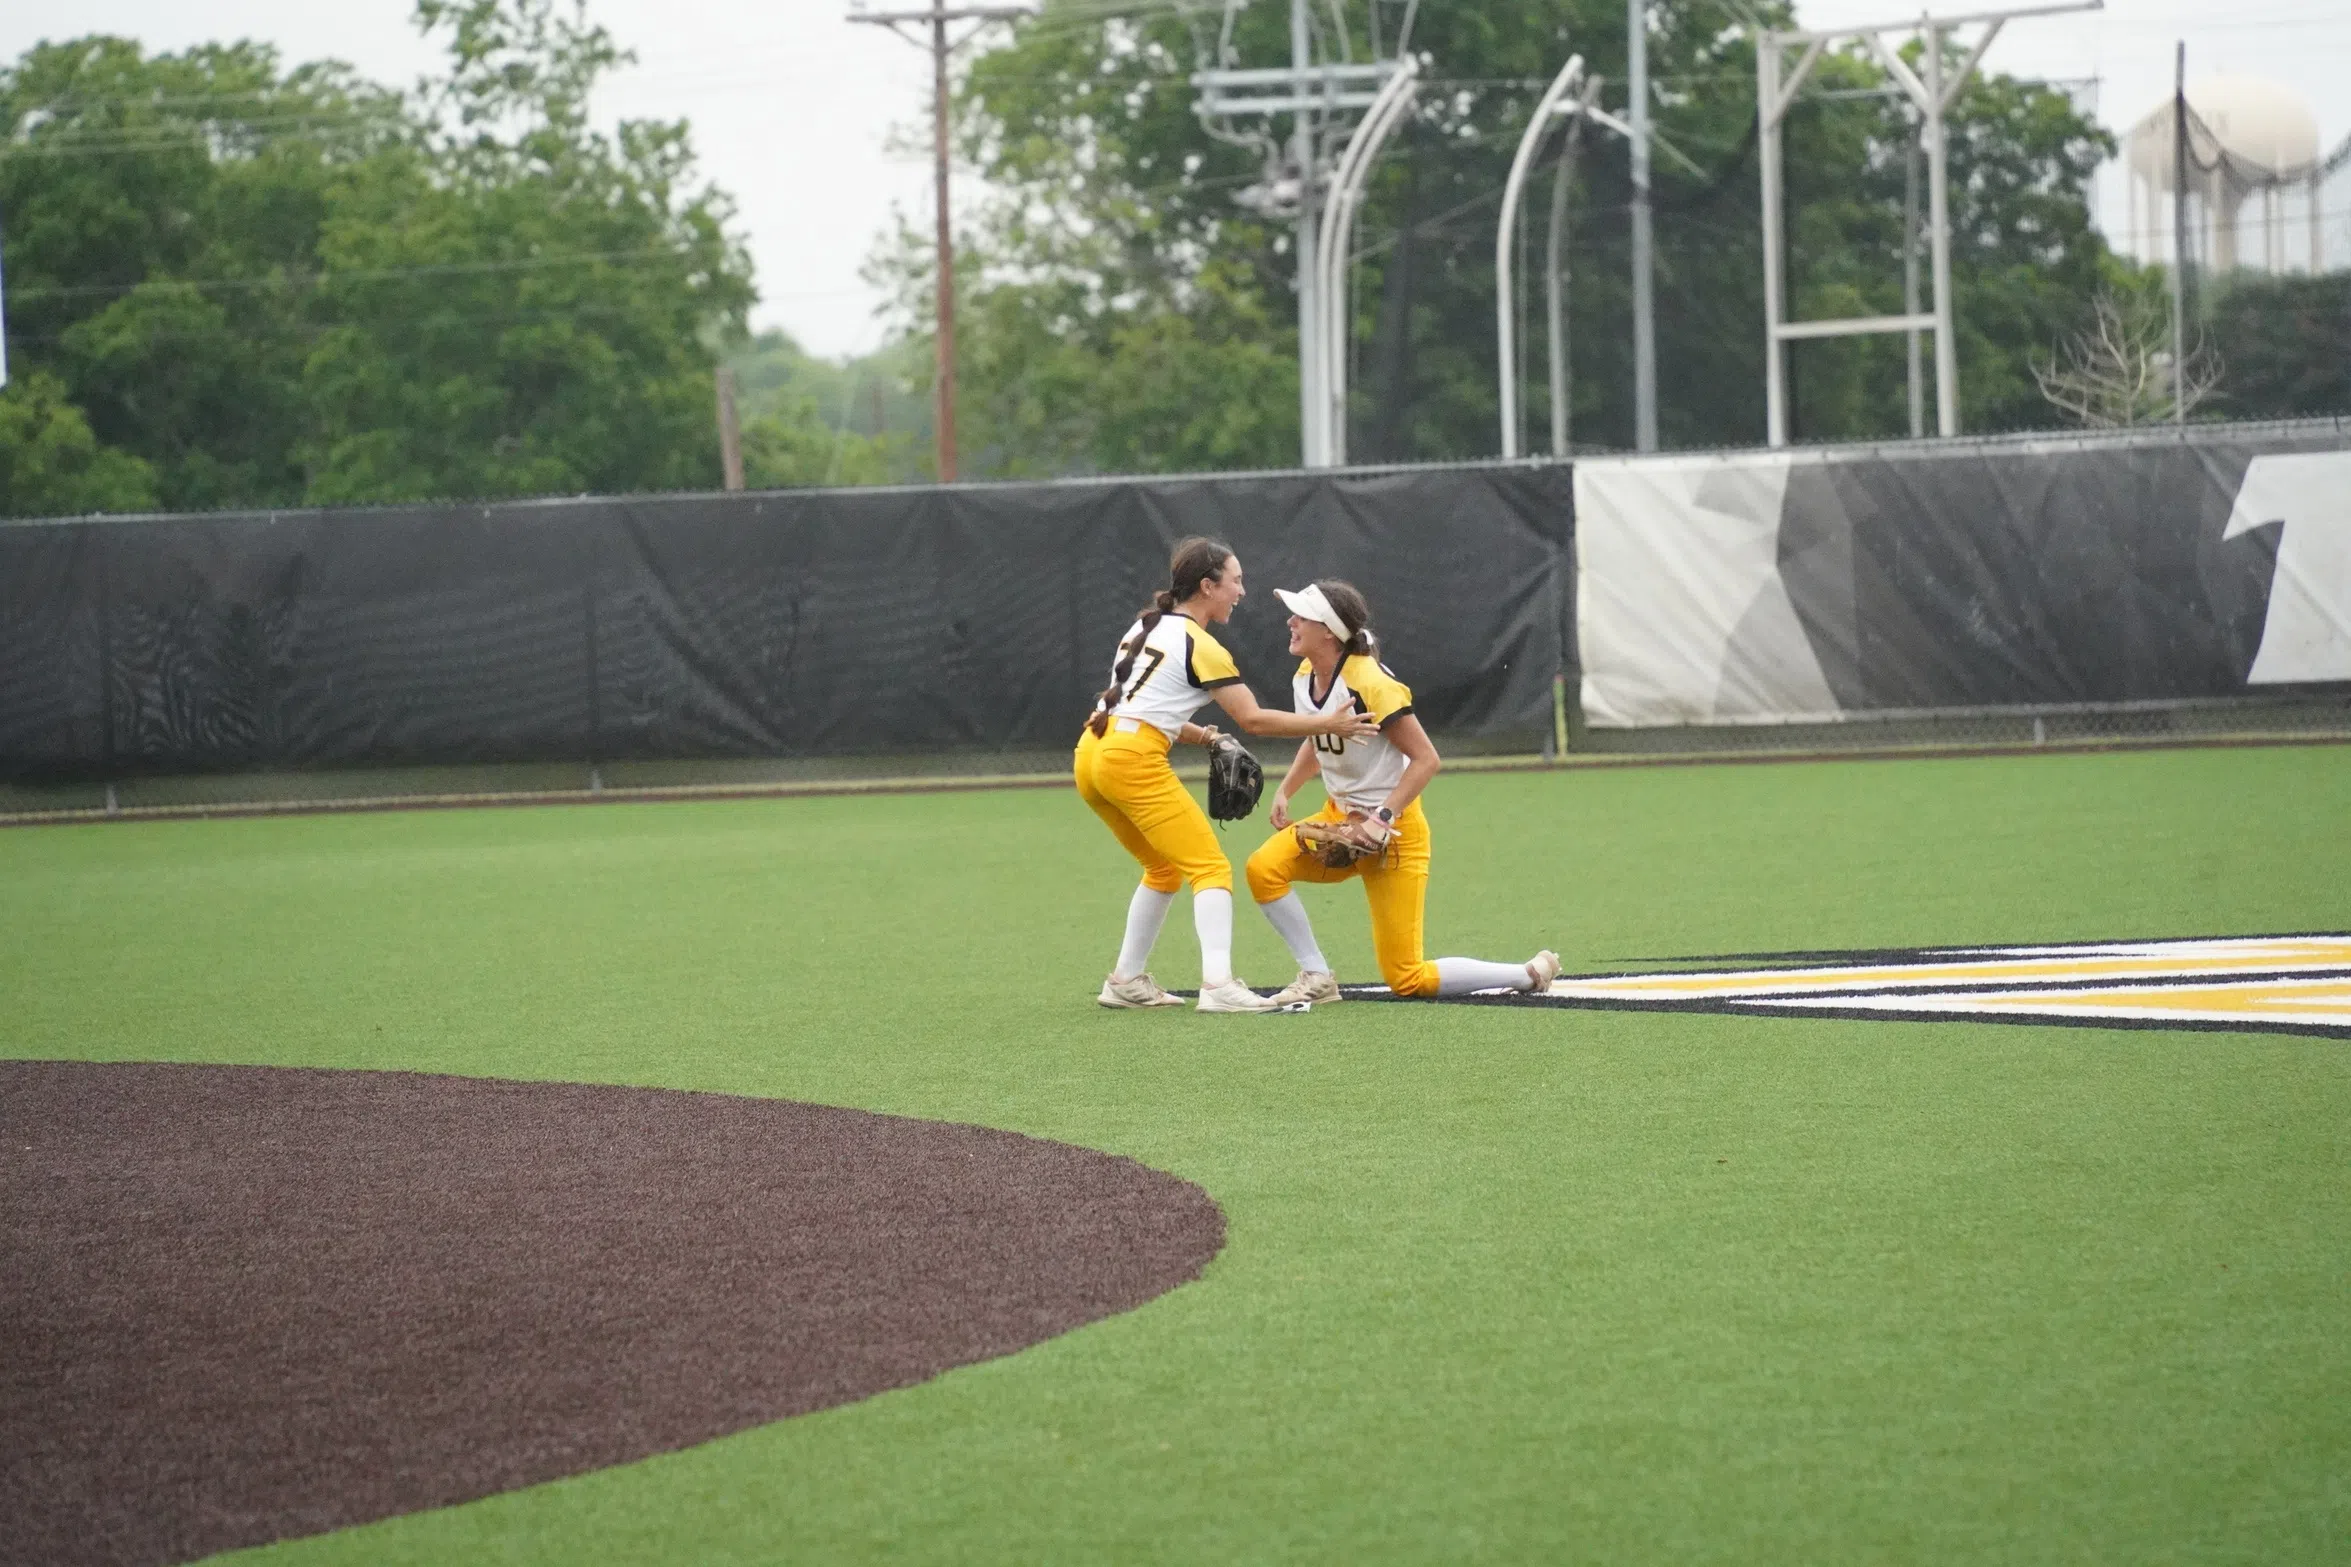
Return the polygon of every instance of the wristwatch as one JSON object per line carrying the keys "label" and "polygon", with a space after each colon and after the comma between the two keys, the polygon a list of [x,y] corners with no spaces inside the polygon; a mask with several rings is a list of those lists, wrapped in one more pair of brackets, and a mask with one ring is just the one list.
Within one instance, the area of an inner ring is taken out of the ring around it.
{"label": "wristwatch", "polygon": [[1385,825],[1393,826],[1395,821],[1395,812],[1390,808],[1384,805],[1374,810],[1373,815]]}

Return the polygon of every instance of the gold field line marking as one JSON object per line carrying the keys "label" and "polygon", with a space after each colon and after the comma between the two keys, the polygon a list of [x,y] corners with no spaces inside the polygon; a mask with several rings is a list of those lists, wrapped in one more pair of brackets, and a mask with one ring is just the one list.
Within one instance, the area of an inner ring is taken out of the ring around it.
{"label": "gold field line marking", "polygon": [[1637,997],[1707,996],[1842,989],[1859,984],[1926,987],[1971,982],[2120,979],[2229,974],[2242,971],[2351,966],[2351,941],[2186,958],[2179,954],[2127,958],[1995,960],[1951,964],[1860,966],[1827,969],[1750,971],[1733,973],[1614,976],[1582,979],[1560,989],[1575,995]]}

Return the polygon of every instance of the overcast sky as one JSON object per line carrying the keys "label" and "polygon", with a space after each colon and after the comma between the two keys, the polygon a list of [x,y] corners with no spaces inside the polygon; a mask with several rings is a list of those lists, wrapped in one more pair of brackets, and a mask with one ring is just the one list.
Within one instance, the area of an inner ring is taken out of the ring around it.
{"label": "overcast sky", "polygon": [[[930,204],[928,158],[893,156],[885,146],[893,127],[925,128],[929,56],[882,28],[846,22],[847,0],[591,0],[591,11],[639,60],[613,80],[600,106],[611,117],[690,118],[705,174],[736,196],[762,293],[754,324],[783,326],[816,352],[834,356],[866,350],[881,339],[877,295],[859,280],[860,267],[896,207],[927,226]],[[2011,22],[1987,59],[1987,67],[2016,75],[2099,79],[2100,117],[2119,131],[2170,93],[2174,40],[2187,40],[2191,76],[2224,70],[2266,76],[2302,93],[2314,109],[2326,148],[2351,131],[2351,0],[2110,0],[2102,13]],[[407,83],[436,59],[410,25],[407,0],[75,0],[71,10],[22,4],[0,7],[0,57],[13,59],[38,40],[100,31],[136,37],[154,51],[246,36],[275,44],[287,61],[337,57],[386,82]],[[1808,26],[1883,21],[1919,9],[1916,0],[1798,0]],[[2104,216],[2120,222],[2120,185],[2108,182]],[[1945,0],[1946,13],[1992,7],[1996,0]],[[1432,7],[1478,0],[1424,0]]]}

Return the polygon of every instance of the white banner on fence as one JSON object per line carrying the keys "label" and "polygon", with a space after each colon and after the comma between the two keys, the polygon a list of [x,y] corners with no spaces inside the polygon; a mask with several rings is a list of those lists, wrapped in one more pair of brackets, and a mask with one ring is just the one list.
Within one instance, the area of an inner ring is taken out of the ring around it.
{"label": "white banner on fence", "polygon": [[1584,717],[1593,727],[1614,728],[1838,718],[1840,710],[1783,584],[1778,564],[1782,509],[1792,458],[1785,453],[1679,459],[1580,460],[1574,471],[1578,560],[1577,607]]}
{"label": "white banner on fence", "polygon": [[2224,534],[2224,540],[2275,523],[2283,525],[2260,647],[2247,679],[2253,685],[2351,680],[2351,451],[2256,456],[2249,465]]}

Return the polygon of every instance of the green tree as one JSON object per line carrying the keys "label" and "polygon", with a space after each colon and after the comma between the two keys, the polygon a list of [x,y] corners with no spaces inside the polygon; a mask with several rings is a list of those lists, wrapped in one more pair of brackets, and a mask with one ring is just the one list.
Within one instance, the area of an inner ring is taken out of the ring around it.
{"label": "green tree", "polygon": [[[1185,16],[1061,1],[969,66],[959,90],[960,148],[995,193],[960,239],[959,362],[966,450],[984,449],[999,471],[1286,465],[1296,456],[1294,299],[1287,230],[1236,206],[1232,196],[1267,173],[1259,152],[1210,139],[1190,112],[1202,40]],[[1614,0],[1496,0],[1496,4],[1424,8],[1413,43],[1426,65],[1420,104],[1377,171],[1357,234],[1351,451],[1360,461],[1477,458],[1497,450],[1492,231],[1507,165],[1539,91],[1572,51],[1611,82],[1605,103],[1623,105],[1624,11]],[[1668,0],[1652,9],[1650,51],[1660,136],[1702,173],[1661,156],[1656,173],[1661,421],[1667,445],[1752,444],[1763,436],[1761,294],[1750,8],[1713,0]],[[1972,85],[1953,116],[1954,253],[1965,422],[1974,429],[2047,421],[2028,362],[2087,312],[2104,251],[2088,224],[2085,185],[2110,144],[2059,91],[1995,77]],[[1890,312],[1899,304],[1905,118],[1873,63],[1853,53],[1830,58],[1786,126],[1792,307],[1803,316]],[[1627,168],[1621,142],[1592,136],[1581,159],[1571,245],[1577,436],[1586,443],[1632,444]],[[1809,438],[1890,435],[1905,427],[1900,339],[1807,344],[1796,353],[1797,427]],[[885,260],[913,334],[928,320],[929,267],[911,234]],[[1286,14],[1260,6],[1240,14],[1236,52],[1250,63],[1287,58]],[[1525,356],[1530,429],[1547,424],[1539,348]],[[1760,20],[1786,22],[1786,7],[1763,6]]]}
{"label": "green tree", "polygon": [[788,333],[771,329],[735,346],[725,361],[736,377],[738,407],[743,418],[746,480],[753,488],[922,482],[927,476],[931,426],[929,403],[909,371],[907,345],[898,344],[837,364],[809,354]]}
{"label": "green tree", "polygon": [[2225,280],[2209,310],[2204,339],[2218,355],[2222,368],[2216,404],[2225,415],[2240,418],[2284,418],[2351,413],[2351,272],[2310,276],[2265,277],[2246,272]]}
{"label": "green tree", "polygon": [[138,455],[153,471],[159,503],[173,508],[300,501],[304,479],[291,447],[304,409],[299,382],[311,331],[307,310],[318,262],[315,242],[335,179],[402,133],[397,99],[328,64],[281,72],[274,53],[260,45],[206,46],[150,60],[129,40],[91,38],[36,47],[0,77],[0,213],[6,214],[11,348],[20,361],[56,374],[101,441]]}
{"label": "green tree", "polygon": [[36,517],[147,510],[155,506],[154,478],[147,464],[134,455],[100,445],[78,408],[66,400],[63,383],[45,370],[16,375],[0,396],[0,515]]}
{"label": "green tree", "polygon": [[718,336],[739,332],[753,294],[747,257],[726,228],[732,205],[719,191],[691,188],[692,152],[685,124],[626,121],[609,137],[589,125],[587,99],[598,78],[627,58],[605,31],[545,0],[419,0],[419,24],[449,37],[451,68],[422,104],[424,126],[401,158],[382,160],[339,187],[321,230],[320,316],[327,323],[303,370],[315,423],[302,444],[315,500],[351,501],[447,494],[499,495],[689,487],[708,483],[718,464],[709,395]]}
{"label": "green tree", "polygon": [[919,481],[924,475],[921,460],[913,453],[911,437],[901,435],[866,436],[826,424],[813,399],[803,394],[779,405],[775,411],[749,419],[743,426],[743,452],[746,482],[751,489],[880,484]]}
{"label": "green tree", "polygon": [[12,344],[22,362],[52,374],[99,444],[139,458],[165,507],[265,505],[688,487],[712,483],[718,471],[709,384],[720,343],[739,336],[754,290],[725,195],[697,182],[685,125],[631,121],[603,134],[586,117],[590,89],[626,56],[576,8],[547,0],[420,0],[417,23],[448,45],[447,71],[406,96],[369,85],[333,63],[282,70],[271,50],[243,43],[148,58],[130,41],[95,37],[33,49],[0,78],[0,210],[7,218]]}

